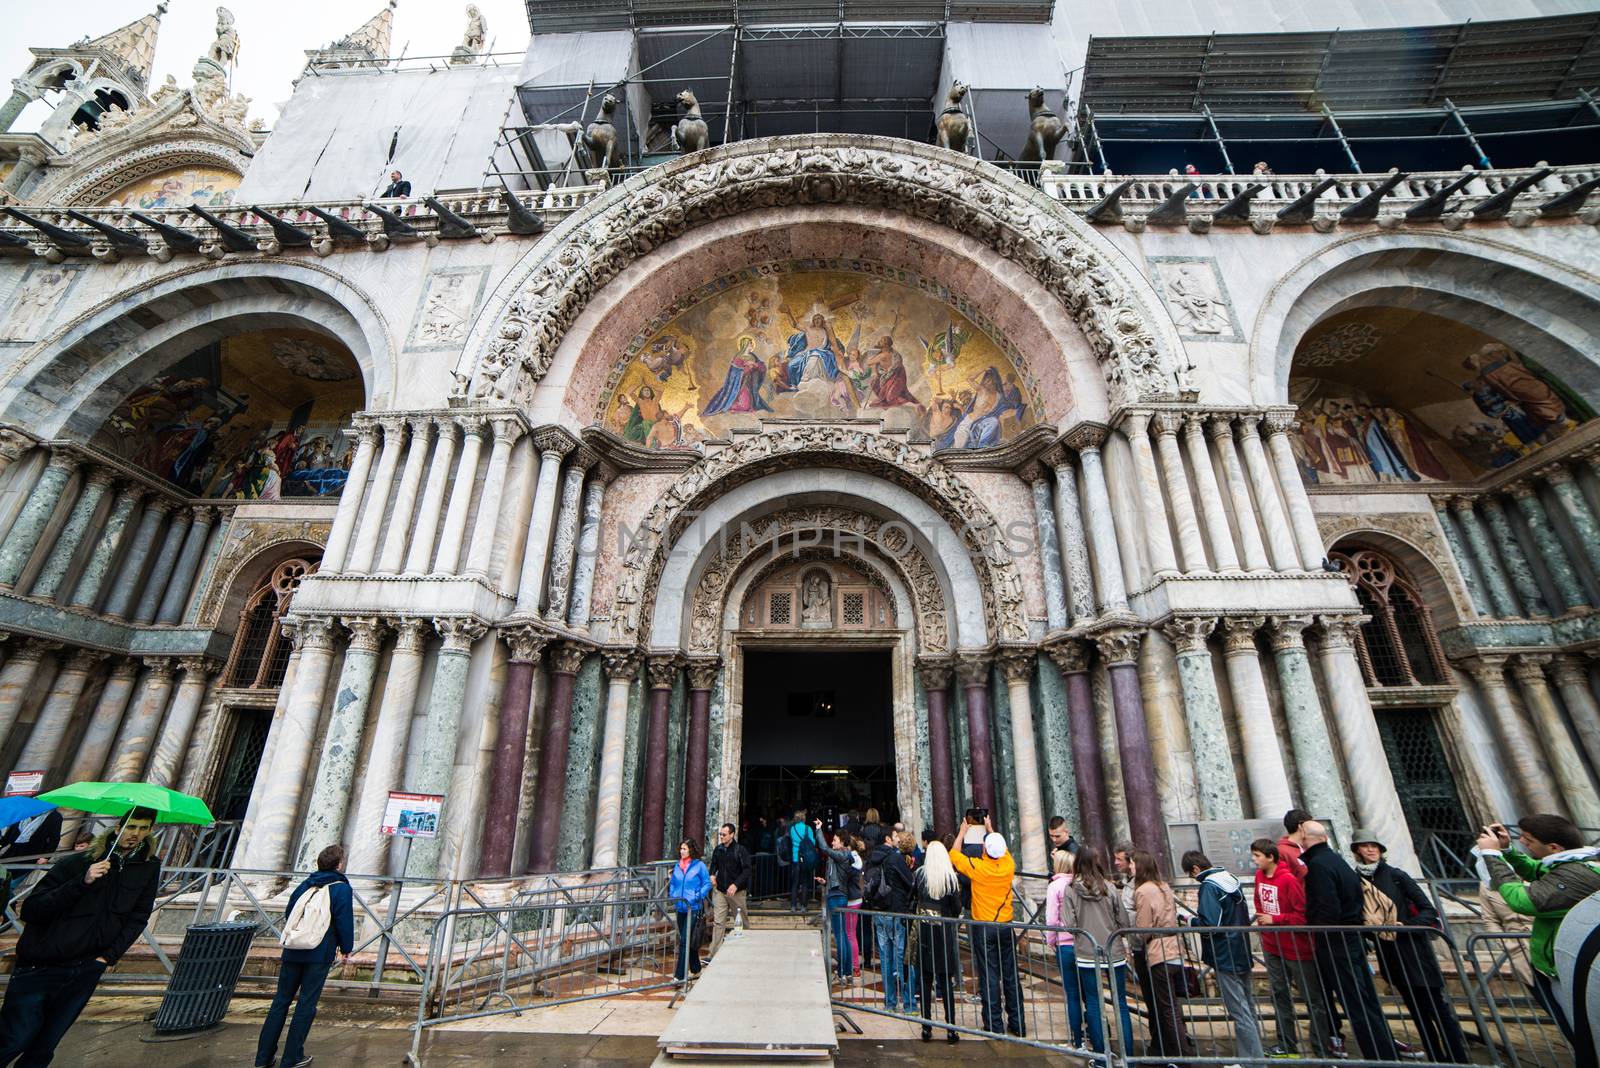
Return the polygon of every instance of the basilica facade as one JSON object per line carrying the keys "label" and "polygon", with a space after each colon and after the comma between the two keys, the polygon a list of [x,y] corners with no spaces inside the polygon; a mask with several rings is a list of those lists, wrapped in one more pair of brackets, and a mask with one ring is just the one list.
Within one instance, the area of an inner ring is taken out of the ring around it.
{"label": "basilica facade", "polygon": [[1599,829],[1600,649],[1600,204],[1594,167],[1479,168],[1443,173],[1129,178],[1047,160],[1029,173],[906,137],[844,131],[733,138],[626,168],[588,157],[564,183],[451,181],[441,130],[404,168],[416,194],[385,198],[387,123],[358,113],[422,86],[430,99],[512,99],[525,74],[462,47],[427,72],[387,71],[388,11],[313,57],[276,130],[250,130],[244,101],[216,77],[239,49],[230,18],[187,87],[145,85],[160,15],[65,49],[39,49],[4,116],[49,109],[37,134],[0,133],[8,216],[0,225],[0,759],[46,788],[79,779],[150,780],[200,795],[237,828],[236,867],[304,869],[330,841],[350,845],[350,871],[399,874],[401,853],[381,830],[391,792],[441,798],[438,836],[413,843],[409,875],[457,879],[614,867],[666,856],[679,838],[804,801],[881,803],[912,826],[949,830],[968,806],[990,808],[1028,871],[1045,871],[1045,821],[1062,813],[1081,839],[1167,845],[1170,824],[1279,818],[1292,805],[1381,836],[1396,863],[1440,872],[1482,821],[1547,810]]}

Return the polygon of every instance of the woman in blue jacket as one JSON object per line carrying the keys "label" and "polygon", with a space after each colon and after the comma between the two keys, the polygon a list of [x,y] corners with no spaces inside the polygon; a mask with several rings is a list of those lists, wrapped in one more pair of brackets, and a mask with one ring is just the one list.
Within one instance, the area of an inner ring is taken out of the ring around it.
{"label": "woman in blue jacket", "polygon": [[669,895],[674,904],[678,938],[678,953],[675,974],[676,980],[681,983],[686,980],[686,968],[697,976],[701,969],[698,942],[698,931],[704,908],[712,889],[710,874],[701,859],[701,850],[696,838],[687,838],[679,843],[679,860],[670,872]]}

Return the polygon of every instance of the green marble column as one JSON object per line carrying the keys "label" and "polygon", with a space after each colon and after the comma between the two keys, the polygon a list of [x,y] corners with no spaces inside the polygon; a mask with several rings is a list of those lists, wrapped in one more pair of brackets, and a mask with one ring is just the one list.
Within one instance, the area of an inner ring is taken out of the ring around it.
{"label": "green marble column", "polygon": [[1334,841],[1347,844],[1354,825],[1336,762],[1331,756],[1336,752],[1313,676],[1302,632],[1313,623],[1310,616],[1280,616],[1271,618],[1270,637],[1279,680],[1281,699],[1300,787],[1299,805],[1331,823]]}
{"label": "green marble column", "polygon": [[448,796],[454,772],[460,721],[464,704],[472,645],[486,633],[486,627],[471,618],[435,618],[434,624],[443,641],[436,663],[425,723],[423,750],[414,788],[417,793],[446,795],[441,812],[437,837],[418,839],[413,843],[408,872],[413,877],[425,878],[448,877],[450,873],[440,871],[440,861],[450,802]]}
{"label": "green marble column", "polygon": [[1444,539],[1456,564],[1474,610],[1481,615],[1490,615],[1490,608],[1476,564],[1465,545],[1457,524],[1448,508],[1449,497],[1435,497],[1433,501],[1436,517]]}
{"label": "green marble column", "polygon": [[30,591],[31,596],[46,600],[53,600],[59,592],[73,558],[88,532],[100,504],[112,482],[110,470],[96,467],[88,471],[66,522],[57,535],[55,542]]}
{"label": "green marble column", "polygon": [[1525,614],[1535,617],[1548,617],[1550,613],[1539,587],[1530,563],[1524,552],[1501,502],[1496,496],[1486,496],[1480,500],[1482,509]]}
{"label": "green marble column", "polygon": [[1540,469],[1535,473],[1546,480],[1570,523],[1593,574],[1600,578],[1600,525],[1575,481],[1572,472],[1561,462]]}
{"label": "green marble column", "polygon": [[1520,616],[1520,610],[1492,542],[1474,508],[1474,502],[1470,497],[1460,496],[1451,499],[1451,505],[1475,557],[1485,582],[1494,616],[1503,618]]}
{"label": "green marble column", "polygon": [[1564,547],[1556,533],[1535,485],[1528,481],[1519,481],[1507,487],[1524,517],[1532,534],[1539,554],[1562,601],[1561,610],[1565,612],[1589,606],[1588,598]]}
{"label": "green marble column", "polygon": [[557,869],[564,871],[581,870],[587,866],[592,844],[594,793],[599,761],[600,732],[606,691],[602,657],[590,656],[583,661],[574,679],[569,742],[565,800],[562,805],[561,834],[556,857]]}
{"label": "green marble column", "polygon": [[1075,833],[1083,828],[1075,785],[1076,778],[1071,734],[1068,721],[1065,683],[1060,672],[1047,660],[1040,660],[1035,667],[1033,686],[1034,716],[1040,742],[1040,757],[1047,815],[1062,815]]}
{"label": "green marble column", "polygon": [[1186,722],[1188,727],[1202,820],[1237,820],[1245,818],[1215,676],[1212,658],[1207,641],[1217,622],[1216,617],[1179,617],[1168,622],[1162,629],[1175,648]]}
{"label": "green marble column", "polygon": [[350,796],[366,726],[383,631],[377,618],[357,617],[341,620],[352,634],[344,659],[306,813],[297,870],[313,870],[318,852],[325,846],[343,841]]}
{"label": "green marble column", "polygon": [[125,486],[119,491],[103,529],[99,532],[82,572],[74,586],[68,604],[73,607],[92,608],[99,597],[113,559],[119,547],[130,519],[145,490],[136,484]]}
{"label": "green marble column", "polygon": [[35,549],[77,465],[77,460],[67,452],[54,450],[49,461],[0,546],[0,589],[8,590],[14,587]]}

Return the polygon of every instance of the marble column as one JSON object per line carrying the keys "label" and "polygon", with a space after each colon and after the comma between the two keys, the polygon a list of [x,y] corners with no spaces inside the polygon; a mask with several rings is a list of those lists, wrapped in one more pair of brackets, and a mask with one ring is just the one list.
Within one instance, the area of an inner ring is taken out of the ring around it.
{"label": "marble column", "polygon": [[406,451],[407,422],[403,417],[387,415],[374,420],[383,437],[374,476],[368,488],[355,528],[350,550],[341,571],[351,574],[367,574],[373,568],[390,496],[402,454]]}
{"label": "marble column", "polygon": [[1482,615],[1490,615],[1490,608],[1479,571],[1450,512],[1448,496],[1436,496],[1431,499],[1439,526],[1456,565],[1475,612]]}
{"label": "marble column", "polygon": [[1239,820],[1245,818],[1208,642],[1217,622],[1216,617],[1175,617],[1161,628],[1174,647],[1191,752],[1194,762],[1201,820]]}
{"label": "marble column", "polygon": [[1588,673],[1583,661],[1575,656],[1563,654],[1555,657],[1552,666],[1552,674],[1584,751],[1594,767],[1600,768],[1600,705],[1589,682]]}
{"label": "marble column", "polygon": [[39,641],[10,636],[17,645],[0,669],[0,746],[4,744],[17,720],[26,697],[31,690],[43,658],[50,647]]}
{"label": "marble column", "polygon": [[[1255,634],[1265,622],[1262,616],[1225,617],[1222,623],[1226,653],[1225,661],[1235,711],[1254,817],[1262,819],[1280,818],[1294,804],[1265,685]],[[1196,745],[1196,759],[1201,759]]]}
{"label": "marble column", "polygon": [[449,808],[449,792],[456,764],[460,721],[465,699],[472,646],[488,632],[484,625],[470,618],[435,618],[434,625],[442,640],[435,667],[425,723],[422,756],[414,784],[415,792],[444,796],[437,838],[414,840],[410,857],[411,874],[423,878],[447,877],[448,873],[439,871],[446,822],[443,812]]}
{"label": "marble column", "polygon": [[1129,609],[1110,501],[1100,450],[1105,434],[1104,429],[1096,426],[1083,426],[1069,434],[1068,442],[1077,452],[1083,474],[1086,511],[1089,533],[1089,543],[1092,547],[1098,604],[1103,612],[1122,613]]}
{"label": "marble column", "polygon": [[1521,610],[1513,594],[1499,557],[1489,536],[1475,510],[1473,499],[1463,496],[1452,498],[1451,506],[1473,552],[1480,572],[1484,578],[1495,615],[1503,618],[1521,616]]}
{"label": "marble column", "polygon": [[1458,662],[1476,681],[1483,698],[1484,708],[1500,741],[1499,756],[1502,765],[1527,811],[1560,813],[1566,811],[1558,800],[1541,757],[1542,747],[1532,731],[1513,705],[1505,674],[1509,657],[1505,655],[1481,655]]}
{"label": "marble column", "polygon": [[587,471],[597,459],[588,449],[580,448],[574,452],[565,473],[550,559],[545,618],[558,626],[566,617],[572,585],[574,554],[582,515],[583,489]]}
{"label": "marble column", "polygon": [[988,809],[999,824],[1001,815],[997,809],[996,783],[993,763],[994,757],[988,698],[989,662],[982,656],[964,653],[958,657],[956,670],[965,694],[972,792],[974,805]]}
{"label": "marble column", "polygon": [[1044,582],[1048,630],[1058,630],[1068,627],[1068,611],[1060,548],[1058,541],[1050,489],[1041,464],[1031,463],[1021,468],[1020,476],[1030,484],[1033,497],[1035,526]]}
{"label": "marble column", "polygon": [[133,692],[140,665],[137,659],[125,658],[117,661],[108,678],[64,778],[64,782],[100,781]]}
{"label": "marble column", "polygon": [[145,493],[144,488],[136,484],[126,484],[118,492],[106,521],[93,544],[88,558],[67,602],[70,607],[92,609],[104,586],[111,563],[121,543],[134,510]]}
{"label": "marble column", "polygon": [[395,632],[394,647],[385,673],[383,690],[362,779],[362,787],[346,829],[351,851],[346,871],[363,874],[383,874],[392,840],[378,833],[389,792],[402,787],[405,753],[421,678],[423,659],[432,628],[426,619],[408,618],[392,622]]}
{"label": "marble column", "polygon": [[526,429],[519,418],[501,417],[490,420],[493,441],[472,537],[469,546],[464,573],[478,578],[489,579],[493,549],[501,518],[501,507],[511,451]]}
{"label": "marble column", "polygon": [[1493,495],[1485,495],[1479,502],[1514,588],[1516,595],[1525,614],[1534,617],[1548,617],[1550,613],[1539,587],[1530,563],[1511,525],[1501,501]]}
{"label": "marble column", "polygon": [[1217,571],[1223,574],[1234,574],[1241,570],[1228,520],[1226,509],[1216,477],[1205,432],[1205,417],[1198,414],[1190,414],[1183,420],[1184,436],[1206,530]]}
{"label": "marble column", "polygon": [[1600,525],[1575,481],[1571,470],[1563,463],[1557,462],[1538,469],[1535,474],[1547,482],[1568,519],[1580,547],[1594,575],[1600,578]]}
{"label": "marble column", "polygon": [[302,820],[301,800],[305,779],[313,758],[313,746],[333,661],[335,641],[335,622],[330,618],[312,617],[299,621],[296,631],[299,660],[293,685],[274,739],[274,752],[268,780],[258,791],[259,799],[252,832],[246,844],[244,867],[281,871],[289,864],[294,832]]}
{"label": "marble column", "polygon": [[144,781],[170,788],[177,788],[183,763],[188,750],[210,677],[218,666],[204,657],[185,657],[179,662],[185,674],[173,698],[170,710],[164,721],[148,767],[145,772]]}
{"label": "marble column", "polygon": [[267,782],[272,781],[272,769],[278,750],[277,744],[290,697],[294,692],[301,656],[301,649],[298,643],[298,626],[290,621],[280,621],[279,628],[284,640],[291,644],[291,651],[273,709],[262,756],[259,763],[244,817],[239,828],[237,855],[243,865],[251,841],[256,818]]}
{"label": "marble column", "polygon": [[456,445],[460,436],[460,426],[453,418],[434,419],[438,432],[421,501],[416,510],[416,520],[404,566],[404,575],[419,575],[429,573],[434,556],[434,542],[445,506],[445,495],[450,480]]}
{"label": "marble column", "polygon": [[1094,638],[1102,660],[1107,664],[1117,733],[1118,753],[1130,829],[1133,840],[1162,859],[1169,853],[1159,799],[1159,792],[1138,674],[1137,659],[1142,636],[1139,632],[1117,628]]}
{"label": "marble column", "polygon": [[60,751],[75,708],[95,667],[107,654],[100,652],[80,649],[62,664],[49,690],[26,742],[14,765],[16,770],[34,770],[50,772],[61,755]]}
{"label": "marble column", "polygon": [[1103,845],[1111,843],[1112,833],[1091,682],[1088,673],[1088,646],[1081,641],[1071,640],[1050,646],[1047,651],[1062,676],[1065,685],[1069,737],[1083,840]]}
{"label": "marble column", "polygon": [[601,552],[600,531],[605,491],[610,480],[615,477],[615,472],[608,464],[600,463],[590,478],[585,492],[582,523],[576,549],[576,559],[567,621],[569,626],[581,632],[587,632],[591,612],[592,588],[597,559]]}
{"label": "marble column", "polygon": [[348,617],[340,620],[350,633],[322,745],[302,827],[301,842],[296,869],[311,870],[319,852],[328,845],[342,843],[350,797],[365,730],[378,657],[384,638],[384,627],[375,617]]}
{"label": "marble column", "polygon": [[1218,415],[1210,418],[1208,430],[1222,465],[1239,535],[1245,569],[1251,572],[1272,571],[1261,532],[1261,526],[1238,453],[1231,416]]}
{"label": "marble column", "polygon": [[688,684],[688,715],[682,833],[704,839],[706,832],[709,781],[710,699],[720,666],[716,660],[696,659],[688,662],[686,669]]}
{"label": "marble column", "polygon": [[125,716],[111,755],[105,781],[118,782],[141,781],[149,753],[156,740],[172,689],[177,664],[171,657],[146,658],[147,671],[131,710]]}
{"label": "marble column", "polygon": [[1355,822],[1379,835],[1388,847],[1391,862],[1415,874],[1420,873],[1412,840],[1367,693],[1366,684],[1354,649],[1360,616],[1321,615],[1318,619],[1323,631],[1318,649],[1328,701],[1355,807]]}
{"label": "marble column", "polygon": [[1331,823],[1335,840],[1347,844],[1354,825],[1339,774],[1333,743],[1312,672],[1303,634],[1313,621],[1310,616],[1275,616],[1270,619],[1270,639],[1278,674],[1282,704],[1296,768],[1302,807]]}
{"label": "marble column", "polygon": [[1321,535],[1306,492],[1290,439],[1290,432],[1296,430],[1296,418],[1292,412],[1272,412],[1265,415],[1266,442],[1287,509],[1294,541],[1298,549],[1301,565],[1308,572],[1318,571],[1325,557]]}
{"label": "marble column", "polygon": [[486,427],[480,417],[462,417],[463,444],[451,486],[448,505],[432,572],[438,574],[455,575],[460,559],[468,513],[476,483],[476,474]]}
{"label": "marble column", "polygon": [[1157,579],[1179,574],[1178,564],[1167,518],[1167,507],[1161,492],[1161,479],[1156,467],[1151,445],[1149,430],[1151,419],[1150,414],[1137,412],[1128,416],[1123,427],[1124,434],[1131,448],[1145,536],[1154,575]]}
{"label": "marble column", "polygon": [[388,527],[384,537],[375,571],[382,574],[397,574],[403,569],[408,542],[412,535],[417,498],[427,465],[430,440],[434,424],[432,418],[424,416],[408,420],[409,440],[404,467],[401,474]]}
{"label": "marble column", "polygon": [[500,702],[496,745],[491,761],[488,793],[478,872],[487,878],[510,874],[527,752],[527,738],[534,678],[547,637],[530,626],[502,628],[501,633],[510,651]]}
{"label": "marble column", "polygon": [[941,835],[955,832],[957,821],[954,771],[950,748],[950,729],[948,696],[952,673],[951,661],[942,659],[919,660],[918,669],[927,704],[932,818],[934,829]]}
{"label": "marble column", "polygon": [[1082,626],[1095,619],[1095,597],[1094,582],[1078,489],[1077,476],[1066,449],[1057,446],[1044,456],[1045,462],[1054,470],[1054,506],[1064,583],[1070,606],[1071,625]]}
{"label": "marble column", "polygon": [[1012,759],[1015,776],[1018,810],[1014,824],[1021,839],[1016,854],[1020,858],[1022,870],[1043,874],[1050,870],[1044,848],[1046,825],[1038,748],[1034,726],[1030,682],[1035,658],[1031,651],[1003,650],[997,659],[1000,673],[1006,684],[1011,715]]}
{"label": "marble column", "polygon": [[1296,571],[1301,569],[1301,560],[1279,492],[1273,471],[1267,460],[1258,432],[1257,416],[1242,415],[1238,427],[1240,448],[1262,522],[1271,559],[1278,571]]}
{"label": "marble column", "polygon": [[1178,534],[1178,545],[1185,573],[1206,573],[1210,571],[1197,513],[1178,441],[1177,434],[1183,423],[1183,414],[1174,412],[1159,412],[1153,418],[1156,434],[1156,442],[1166,487]]}
{"label": "marble column", "polygon": [[160,624],[176,624],[180,622],[199,570],[210,535],[218,517],[218,509],[203,506],[194,509],[194,519],[187,533],[181,553],[167,586],[156,619]]}
{"label": "marble column", "polygon": [[[1529,481],[1518,481],[1506,487],[1525,519],[1533,538],[1537,550],[1563,603],[1560,610],[1564,613],[1589,607],[1589,600],[1563,544],[1560,540],[1534,484]],[[1486,573],[1485,578],[1493,596],[1493,588],[1490,578]],[[1460,515],[1459,497],[1452,502]],[[1482,565],[1480,559],[1480,571],[1488,571]]]}
{"label": "marble column", "polygon": [[53,449],[49,460],[0,546],[0,590],[10,590],[15,586],[43,534],[78,463],[73,455],[61,449]]}
{"label": "marble column", "polygon": [[174,512],[140,595],[132,618],[136,623],[149,624],[154,622],[163,597],[179,561],[186,535],[194,517],[193,512],[184,510]]}
{"label": "marble column", "polygon": [[125,556],[118,569],[104,608],[104,614],[113,619],[126,619],[132,610],[145,568],[161,526],[174,506],[173,502],[161,497],[153,497],[144,507]]}
{"label": "marble column", "polygon": [[31,588],[30,595],[43,600],[55,600],[73,558],[87,533],[101,502],[113,482],[112,473],[105,468],[93,467],[88,470],[73,506]]}
{"label": "marble column", "polygon": [[335,574],[344,570],[366,490],[377,442],[379,427],[375,422],[364,420],[355,425],[356,449],[340,498],[319,569],[324,573]]}
{"label": "marble column", "polygon": [[[532,812],[532,832],[528,863],[530,872],[546,873],[555,870],[561,830],[569,752],[574,680],[584,657],[585,647],[563,642],[552,649],[549,665],[550,678],[541,734],[539,765],[535,787],[536,799]],[[625,704],[622,715],[624,732],[626,725]]]}
{"label": "marble column", "polygon": [[614,651],[605,653],[605,669],[608,683],[601,754],[595,804],[595,824],[590,867],[595,868],[613,868],[619,864],[620,827],[622,816],[622,783],[625,758],[629,692],[639,665],[639,655],[631,651]]}
{"label": "marble column", "polygon": [[1574,744],[1544,673],[1544,668],[1553,659],[1547,654],[1521,654],[1513,659],[1512,671],[1534,723],[1566,810],[1580,827],[1593,828],[1600,827],[1600,799],[1577,748]]}
{"label": "marble column", "polygon": [[531,616],[538,615],[545,588],[552,533],[558,504],[560,467],[564,457],[574,446],[567,434],[545,428],[535,432],[534,443],[539,450],[540,463],[519,582],[516,615]]}
{"label": "marble column", "polygon": [[643,863],[661,859],[665,854],[663,841],[667,783],[669,720],[669,703],[679,664],[674,658],[651,658],[647,661],[648,705],[640,839],[638,860]]}
{"label": "marble column", "polygon": [[7,132],[29,103],[39,98],[39,92],[35,87],[20,79],[13,81],[12,92],[4,105],[0,107],[0,132]]}

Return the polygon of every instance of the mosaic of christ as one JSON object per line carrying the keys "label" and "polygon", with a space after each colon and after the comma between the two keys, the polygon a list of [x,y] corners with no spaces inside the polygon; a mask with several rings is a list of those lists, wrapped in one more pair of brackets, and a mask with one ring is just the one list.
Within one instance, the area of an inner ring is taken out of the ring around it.
{"label": "mosaic of christ", "polygon": [[755,269],[704,288],[700,300],[665,323],[654,323],[631,344],[627,362],[603,402],[601,420],[607,430],[651,448],[687,448],[741,426],[756,426],[763,417],[819,419],[881,418],[886,427],[906,429],[932,440],[936,449],[978,449],[997,445],[1036,422],[1033,386],[1001,348],[959,310],[916,287],[870,275],[824,270],[776,273]]}

